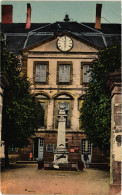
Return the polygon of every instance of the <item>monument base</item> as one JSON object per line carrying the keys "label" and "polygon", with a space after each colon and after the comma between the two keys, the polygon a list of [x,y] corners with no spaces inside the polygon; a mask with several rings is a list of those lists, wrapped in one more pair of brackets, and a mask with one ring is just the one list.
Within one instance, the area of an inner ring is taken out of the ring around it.
{"label": "monument base", "polygon": [[65,171],[78,171],[79,169],[79,171],[83,170],[83,166],[81,170],[81,166],[80,168],[77,162],[72,163],[74,162],[70,163],[69,162],[65,164],[62,163],[57,165],[58,166],[55,165],[54,167],[54,163],[50,162],[44,162],[44,169],[46,170],[50,170]]}
{"label": "monument base", "polygon": [[54,168],[59,169],[59,163],[60,165],[63,164],[68,164],[68,153],[66,148],[56,148],[56,149],[54,153],[54,161],[53,162],[54,166],[53,164]]}

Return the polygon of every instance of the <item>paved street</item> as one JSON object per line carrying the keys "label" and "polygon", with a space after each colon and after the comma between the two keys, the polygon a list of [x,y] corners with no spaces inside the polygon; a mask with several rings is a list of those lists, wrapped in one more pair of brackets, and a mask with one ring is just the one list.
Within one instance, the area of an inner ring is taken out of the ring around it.
{"label": "paved street", "polygon": [[77,194],[81,195],[86,194],[104,195],[104,194],[108,195],[109,187],[109,172],[104,171],[100,170],[91,169],[84,169],[84,171],[64,171],[42,170],[38,170],[37,168],[37,164],[24,165],[20,164],[22,165],[15,165],[10,168],[7,170],[3,169],[1,176],[1,190],[3,194],[72,194],[76,195]]}

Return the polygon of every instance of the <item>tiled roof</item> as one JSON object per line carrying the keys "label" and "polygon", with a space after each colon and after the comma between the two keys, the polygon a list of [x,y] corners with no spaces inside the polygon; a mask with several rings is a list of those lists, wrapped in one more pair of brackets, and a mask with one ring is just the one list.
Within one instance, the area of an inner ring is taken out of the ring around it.
{"label": "tiled roof", "polygon": [[[71,32],[94,32],[94,30],[86,26],[76,22],[57,22],[55,23],[54,23],[50,25],[45,26],[43,29],[40,30],[43,32],[54,32],[58,30],[59,31],[63,31],[65,30]],[[41,31],[39,30],[38,30],[39,32]]]}
{"label": "tiled roof", "polygon": [[90,35],[86,35],[82,34],[84,35],[78,35],[79,37],[88,42],[101,48],[104,48],[106,46],[103,40],[103,39],[102,35],[97,35],[91,34],[93,35],[88,34]]}
{"label": "tiled roof", "polygon": [[24,42],[25,44],[26,36],[7,36],[6,39],[6,46],[8,51],[15,52],[15,53],[22,50],[23,48]]}
{"label": "tiled roof", "polygon": [[[5,24],[1,24],[1,26],[2,32],[7,33],[26,33],[32,30],[34,30],[38,28],[46,26],[50,24],[51,25],[42,30],[45,31],[53,32],[59,27],[57,26],[61,26],[61,29],[70,30],[68,31],[87,32],[95,32],[93,31],[97,29],[94,28],[95,24],[93,23],[86,23],[68,22],[69,23],[63,22],[56,22],[52,24],[48,23],[31,23],[31,25],[30,29],[25,29],[26,24],[24,23],[19,23]],[[101,24],[101,30],[96,30],[105,34],[120,34],[121,32],[121,24]],[[94,30],[89,30],[91,29],[88,27],[90,27]]]}
{"label": "tiled roof", "polygon": [[[104,23],[106,24],[101,24],[101,29],[99,30],[97,30],[105,34],[121,34],[121,24],[112,24]],[[86,25],[88,25],[90,27],[94,28],[95,24],[94,26],[94,23],[86,23]]]}
{"label": "tiled roof", "polygon": [[29,29],[25,29],[26,24],[24,23],[14,23],[10,24],[0,24],[2,32],[7,33],[27,33],[32,30],[36,29],[42,26],[43,26],[47,25],[45,23],[41,24],[43,23],[38,24],[40,23],[33,23],[31,24],[31,28]]}
{"label": "tiled roof", "polygon": [[43,36],[37,35],[33,36],[35,35],[33,35],[29,37],[27,42],[26,47],[32,46],[33,45],[37,43],[45,40],[49,38],[49,37],[53,37],[50,35]]}
{"label": "tiled roof", "polygon": [[117,42],[115,41],[119,42],[117,41],[121,42],[121,36],[109,36],[111,35],[107,36],[107,34],[105,37],[107,45],[111,44],[113,42]]}

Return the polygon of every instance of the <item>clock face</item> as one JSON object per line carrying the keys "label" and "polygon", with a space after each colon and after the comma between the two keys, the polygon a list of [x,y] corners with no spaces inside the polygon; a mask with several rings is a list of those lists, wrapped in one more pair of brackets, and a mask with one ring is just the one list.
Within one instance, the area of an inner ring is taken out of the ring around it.
{"label": "clock face", "polygon": [[72,39],[67,36],[63,36],[59,38],[57,42],[58,49],[60,49],[62,51],[68,51],[72,48],[73,44],[73,43]]}

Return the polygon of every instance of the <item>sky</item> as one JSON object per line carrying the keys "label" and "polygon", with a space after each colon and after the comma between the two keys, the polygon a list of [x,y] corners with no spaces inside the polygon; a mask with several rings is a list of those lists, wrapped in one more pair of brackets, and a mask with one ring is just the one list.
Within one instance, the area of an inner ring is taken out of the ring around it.
{"label": "sky", "polygon": [[[52,23],[58,21],[63,21],[64,17],[66,13],[69,15],[70,21],[85,22],[95,22],[96,12],[96,4],[101,2],[102,6],[102,11],[101,18],[102,16],[101,22],[104,23],[121,23],[121,2],[119,1],[68,1],[57,1],[59,0],[51,1],[44,0],[42,1],[25,1],[13,0],[15,1],[7,0],[9,1],[2,0],[0,5],[10,4],[8,5],[12,4],[13,6],[13,22],[16,23],[25,23],[26,21],[27,3],[30,3],[32,11],[31,20],[32,23]],[[0,16],[0,23],[1,21],[1,14]]]}

